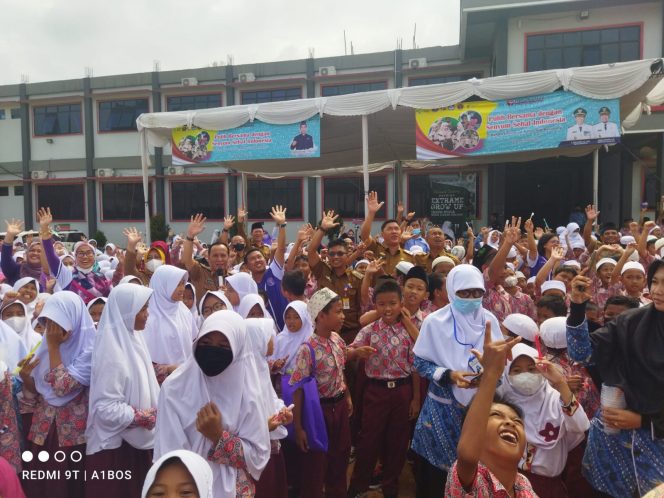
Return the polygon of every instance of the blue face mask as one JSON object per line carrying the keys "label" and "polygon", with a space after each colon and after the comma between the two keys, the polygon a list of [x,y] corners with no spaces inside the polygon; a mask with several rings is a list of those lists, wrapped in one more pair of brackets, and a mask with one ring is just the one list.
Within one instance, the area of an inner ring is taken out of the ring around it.
{"label": "blue face mask", "polygon": [[417,228],[419,229],[414,229],[412,230],[412,234],[413,236],[417,236],[421,234],[421,229]]}
{"label": "blue face mask", "polygon": [[481,307],[482,303],[482,298],[462,298],[456,297],[451,303],[454,308],[461,313],[464,314],[474,313],[476,311]]}

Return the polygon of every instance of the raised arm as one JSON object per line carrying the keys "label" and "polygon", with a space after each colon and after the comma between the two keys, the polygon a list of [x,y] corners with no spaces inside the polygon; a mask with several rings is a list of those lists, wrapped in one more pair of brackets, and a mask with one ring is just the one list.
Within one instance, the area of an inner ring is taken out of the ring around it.
{"label": "raised arm", "polygon": [[488,269],[488,275],[491,282],[496,283],[500,280],[500,276],[505,267],[508,253],[514,244],[519,238],[519,230],[515,227],[505,229],[502,243],[497,253],[491,262]]}
{"label": "raised arm", "polygon": [[524,229],[526,230],[528,247],[527,260],[536,262],[538,257],[537,244],[534,233],[534,226],[532,220],[530,218],[524,222]]}
{"label": "raised arm", "polygon": [[223,244],[229,245],[229,235],[230,231],[233,226],[235,218],[231,215],[224,216],[223,228],[222,232],[219,238],[219,241],[225,243]]}
{"label": "raised arm", "polygon": [[469,227],[467,232],[468,238],[468,243],[465,258],[465,262],[472,262],[474,257],[474,253],[475,235],[471,227]]}
{"label": "raised arm", "polygon": [[339,215],[335,215],[333,210],[330,211],[324,212],[320,224],[313,233],[309,246],[309,250],[307,252],[308,261],[309,265],[312,270],[321,260],[320,256],[318,252],[318,247],[321,245],[323,237],[328,231],[340,225],[336,221]]}
{"label": "raised arm", "polygon": [[53,219],[50,208],[40,208],[38,211],[38,217],[40,228],[40,234],[43,250],[47,260],[50,274],[56,278],[59,284],[63,289],[68,286],[72,279],[72,272],[69,268],[62,264],[54,249],[50,225]]}
{"label": "raised arm", "polygon": [[584,242],[589,253],[592,253],[595,249],[595,244],[592,238],[592,228],[599,214],[594,205],[589,205],[585,207],[586,218],[586,222],[584,226],[583,232],[583,236]]}
{"label": "raised arm", "polygon": [[537,274],[535,283],[536,289],[540,289],[543,283],[548,280],[550,275],[559,265],[561,261],[564,256],[564,250],[561,246],[557,246],[552,250],[551,257],[547,261],[542,267]]}
{"label": "raised arm", "polygon": [[306,224],[301,226],[298,231],[296,240],[290,252],[287,260],[285,266],[285,271],[292,271],[295,267],[295,261],[301,251],[304,242],[312,236],[313,230],[310,224]]}
{"label": "raised arm", "polygon": [[654,221],[649,221],[645,223],[645,224],[639,236],[638,241],[638,245],[637,250],[639,255],[641,259],[646,259],[648,255],[647,248],[647,241],[649,234],[650,230],[656,225]]}
{"label": "raised arm", "polygon": [[137,255],[136,250],[137,245],[142,239],[141,235],[135,227],[123,229],[123,233],[127,238],[127,244],[124,264],[125,268],[124,270],[126,275],[139,276],[136,266]]}
{"label": "raised arm", "polygon": [[368,308],[372,304],[371,300],[370,289],[378,272],[382,271],[385,261],[381,258],[370,262],[365,271],[361,286],[361,306],[364,308]]}
{"label": "raised arm", "polygon": [[250,241],[247,235],[245,225],[247,217],[247,212],[243,205],[238,209],[237,216],[237,225],[238,235],[242,236],[249,245]]}
{"label": "raised arm", "polygon": [[622,270],[625,264],[629,259],[632,254],[636,251],[637,247],[637,243],[629,243],[627,247],[623,252],[619,260],[616,265],[615,265],[611,276],[610,285],[614,285],[620,281]]}
{"label": "raised arm", "polygon": [[286,245],[286,228],[287,224],[286,219],[286,208],[280,205],[277,205],[272,208],[270,215],[279,228],[276,250],[274,254],[274,259],[279,266],[283,267],[284,265]]}
{"label": "raised arm", "polygon": [[20,276],[20,266],[13,260],[13,243],[16,237],[23,230],[23,222],[20,220],[13,219],[10,221],[4,220],[7,226],[5,239],[2,245],[2,257],[0,261],[0,267],[7,281],[12,285]]}
{"label": "raised arm", "polygon": [[193,246],[195,237],[204,231],[206,227],[205,226],[206,218],[200,212],[194,216],[192,216],[186,234],[183,247],[182,262],[187,270],[191,271],[194,266],[193,253]]}
{"label": "raised arm", "polygon": [[384,202],[378,202],[378,195],[374,190],[367,195],[368,213],[362,224],[360,232],[360,239],[368,245],[372,242],[371,233],[372,224],[376,214],[384,204]]}

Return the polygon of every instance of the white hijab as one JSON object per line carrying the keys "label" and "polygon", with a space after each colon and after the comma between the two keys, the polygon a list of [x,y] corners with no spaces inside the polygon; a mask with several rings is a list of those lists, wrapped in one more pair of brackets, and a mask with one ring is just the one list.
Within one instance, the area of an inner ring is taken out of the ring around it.
{"label": "white hijab", "polygon": [[[29,352],[15,331],[8,326],[4,322],[0,321],[0,363],[4,362],[10,371],[14,371],[19,361],[23,359]],[[1,375],[4,371],[3,369],[0,373]]]}
{"label": "white hijab", "polygon": [[[243,447],[247,471],[257,481],[270,458],[270,441],[267,423],[263,416],[259,377],[254,358],[247,343],[246,327],[242,318],[233,311],[224,310],[213,313],[205,320],[192,348],[192,353],[203,336],[216,331],[222,332],[227,338],[233,352],[233,362],[219,375],[211,377],[205,375],[192,355],[166,379],[162,386],[159,397],[154,454],[156,459],[174,449],[189,449],[205,457],[213,446],[196,428],[197,413],[206,403],[215,402],[221,411],[223,428],[241,439]],[[208,461],[212,468],[214,477],[214,498],[236,498],[237,468]]]}
{"label": "white hijab", "polygon": [[226,306],[226,310],[233,310],[233,306],[225,295],[222,291],[207,291],[203,296],[198,305],[198,309],[199,317],[203,320],[203,304],[207,297],[212,296],[223,302]]}
{"label": "white hijab", "polygon": [[176,288],[187,275],[186,271],[170,265],[163,265],[158,267],[151,278],[150,287],[154,292],[149,303],[149,316],[143,336],[147,345],[152,361],[159,364],[182,364],[191,354],[191,344],[196,331],[196,326],[191,313],[182,301],[173,301],[171,297]]}
{"label": "white hijab", "polygon": [[118,285],[126,283],[132,283],[133,280],[137,280],[140,285],[143,285],[142,282],[139,277],[138,277],[134,275],[126,275],[120,280]]}
{"label": "white hijab", "polygon": [[[40,289],[39,283],[35,278],[29,277],[25,277],[18,280],[14,283],[13,290],[18,293],[20,289],[31,282],[33,282],[36,287],[38,294]],[[29,303],[26,303],[25,302],[29,317],[33,315],[38,300],[38,296],[34,300]]]}
{"label": "white hijab", "polygon": [[[247,332],[247,346],[250,348],[255,360],[259,378],[260,400],[262,405],[264,418],[266,421],[281,410],[285,406],[282,400],[278,398],[271,381],[270,372],[267,360],[267,352],[270,339],[273,337],[274,323],[271,318],[250,318],[245,321]],[[288,435],[285,426],[280,426],[270,433],[270,438],[275,440],[284,438]]]}
{"label": "white hijab", "polygon": [[212,472],[208,463],[204,458],[193,452],[186,450],[175,450],[165,454],[154,463],[147,474],[143,486],[141,498],[147,498],[148,493],[156,478],[157,474],[165,462],[172,458],[178,458],[186,468],[193,478],[200,498],[214,498],[213,493],[213,477]]}
{"label": "white hijab", "polygon": [[263,318],[267,318],[271,317],[266,308],[264,301],[262,297],[256,293],[248,294],[242,297],[237,311],[242,317],[246,319],[254,306],[259,305],[262,310],[264,314]]}
{"label": "white hijab", "polygon": [[[492,313],[482,307],[472,313],[464,314],[453,308],[453,302],[458,299],[456,291],[468,289],[485,289],[483,274],[474,265],[462,264],[453,268],[447,276],[446,289],[451,303],[429,315],[422,324],[420,333],[414,347],[415,355],[440,367],[458,371],[469,371],[469,360],[474,357],[470,349],[475,349],[482,353],[485,327],[487,321],[491,323],[492,341],[504,340],[498,322]],[[475,394],[476,389],[465,389],[452,386],[453,395],[460,404],[467,405]]]}
{"label": "white hijab", "polygon": [[297,332],[290,332],[286,325],[276,337],[274,351],[270,359],[275,360],[288,357],[284,367],[280,372],[281,374],[288,373],[292,373],[295,367],[295,360],[297,352],[302,343],[312,335],[314,328],[309,314],[307,311],[307,304],[302,301],[294,301],[289,303],[284,312],[284,321],[287,310],[291,308],[298,314],[302,322],[302,326]]}
{"label": "white hijab", "polygon": [[[253,279],[250,274],[243,272],[239,272],[226,278],[226,282],[230,284],[233,289],[238,293],[240,300],[245,296],[249,294],[258,294],[258,287],[256,283]],[[238,311],[239,307],[236,307],[235,310]]]}
{"label": "white hijab", "polygon": [[90,401],[86,435],[87,442],[86,453],[93,454],[106,449],[120,448],[123,440],[138,449],[151,449],[154,445],[154,431],[139,427],[129,428],[134,419],[134,409],[157,408],[159,388],[149,353],[141,332],[134,330],[135,317],[154,292],[150,289],[132,284],[122,284],[111,291],[99,323],[92,359],[92,370],[90,390]]}
{"label": "white hijab", "polygon": [[[40,315],[40,319],[50,319],[65,330],[71,332],[70,337],[60,345],[60,351],[63,364],[71,376],[83,386],[90,386],[92,354],[96,333],[94,325],[83,300],[74,292],[62,291],[55,294],[47,301]],[[49,404],[60,407],[75,399],[83,390],[77,389],[63,396],[57,396],[54,392],[52,387],[45,379],[46,374],[51,370],[50,365],[47,341],[43,339],[34,356],[41,361],[34,369],[32,373],[37,391]]]}
{"label": "white hijab", "polygon": [[31,315],[29,315],[26,305],[22,302],[17,300],[0,307],[0,313],[11,306],[18,305],[22,307],[24,311],[25,317],[23,328],[19,331],[16,332],[20,340],[28,353],[36,346],[37,346],[42,339],[41,335],[34,331],[32,324]]}
{"label": "white hijab", "polygon": [[189,310],[193,317],[195,322],[198,323],[199,319],[199,315],[198,310],[196,303],[197,303],[196,294],[196,290],[194,286],[191,282],[186,282],[185,287],[190,289],[193,293],[194,298],[193,303],[193,304],[189,309]]}

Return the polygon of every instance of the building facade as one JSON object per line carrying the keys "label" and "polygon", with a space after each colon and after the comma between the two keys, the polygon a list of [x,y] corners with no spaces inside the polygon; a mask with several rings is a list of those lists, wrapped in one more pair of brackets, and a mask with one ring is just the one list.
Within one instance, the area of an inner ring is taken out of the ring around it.
{"label": "building facade", "polygon": [[[28,227],[36,225],[35,214],[39,206],[51,206],[57,224],[89,233],[102,230],[110,240],[121,241],[122,228],[131,224],[142,226],[144,206],[136,118],[140,113],[196,109],[336,95],[406,86],[431,84],[539,70],[657,57],[662,56],[662,2],[461,0],[461,37],[458,45],[323,58],[87,78],[71,80],[0,86],[0,210],[5,218],[24,218]],[[190,214],[201,211],[209,217],[211,227],[220,227],[224,214],[235,214],[238,205],[247,204],[250,222],[267,218],[270,205],[282,204],[288,207],[290,236],[294,236],[299,222],[315,222],[323,208],[337,208],[348,225],[359,224],[363,218],[362,181],[360,176],[280,179],[247,178],[246,200],[238,174],[220,165],[194,165],[185,169],[171,165],[170,150],[156,150],[151,171],[149,199],[152,213],[162,213],[176,233],[184,231]],[[564,223],[572,207],[592,201],[592,157],[581,158],[560,158],[515,164],[501,164],[410,170],[399,166],[371,176],[371,187],[387,202],[376,222],[394,215],[397,202],[402,199],[408,209],[426,217],[428,206],[421,195],[431,175],[467,173],[476,179],[477,224],[485,224],[491,215],[529,214],[533,210],[552,224]],[[662,126],[656,112],[634,133],[624,136],[622,144],[602,152],[600,162],[600,208],[605,218],[618,222],[638,215],[642,200],[654,207],[662,191],[659,184]]]}

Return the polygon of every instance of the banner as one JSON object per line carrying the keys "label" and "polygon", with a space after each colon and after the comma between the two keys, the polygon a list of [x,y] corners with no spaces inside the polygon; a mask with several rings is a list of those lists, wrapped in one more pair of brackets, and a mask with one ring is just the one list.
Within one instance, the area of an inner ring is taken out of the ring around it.
{"label": "banner", "polygon": [[562,92],[498,101],[465,102],[442,109],[416,111],[416,137],[417,159],[426,160],[464,156],[475,156],[593,144],[615,144],[620,142],[619,99],[603,100],[589,99],[570,92]]}
{"label": "banner", "polygon": [[179,165],[245,160],[276,159],[290,159],[306,157],[320,157],[320,117],[316,116],[305,121],[284,125],[269,124],[256,120],[247,123],[240,127],[222,131],[180,128],[172,130],[172,164]]}
{"label": "banner", "polygon": [[[438,225],[448,221],[458,224],[477,218],[477,173],[472,173],[430,174],[430,220]],[[459,231],[457,226],[455,231]]]}

